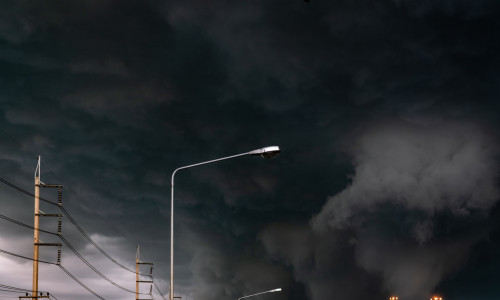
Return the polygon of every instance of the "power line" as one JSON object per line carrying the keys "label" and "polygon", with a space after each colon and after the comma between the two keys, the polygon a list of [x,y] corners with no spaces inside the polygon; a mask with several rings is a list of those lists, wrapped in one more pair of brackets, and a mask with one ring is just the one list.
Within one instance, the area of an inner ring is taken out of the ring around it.
{"label": "power line", "polygon": [[79,280],[66,269],[61,265],[58,266],[70,277],[76,282],[88,291],[94,295],[98,298],[104,300],[105,300],[104,298],[100,296],[92,290],[89,288]]}
{"label": "power line", "polygon": [[[97,274],[105,280],[112,284],[113,285],[125,291],[136,294],[135,293],[135,292],[119,285],[107,277],[98,270],[83,257],[62,235],[58,235],[61,239],[72,252],[81,260],[91,269]],[[143,294],[145,293],[140,293]]]}
{"label": "power line", "polygon": [[0,291],[6,292],[19,293],[18,291],[15,291],[3,289],[0,288]]}
{"label": "power line", "polygon": [[[0,182],[11,187],[12,188],[17,190],[29,196],[34,197],[35,197],[35,195],[19,187],[0,177]],[[59,206],[58,203],[39,197],[40,200],[47,203],[52,205]]]}
{"label": "power line", "polygon": [[42,260],[35,260],[31,258],[17,254],[1,249],[0,248],[0,252],[21,258],[33,261],[37,261],[43,263],[55,265],[57,264],[53,262],[50,262]]}
{"label": "power line", "polygon": [[[123,269],[136,274],[136,272],[124,266],[114,259],[95,243],[87,233],[79,226],[66,209],[59,204],[40,197],[38,197],[39,200],[59,207],[63,213],[67,216],[70,221],[87,240],[106,257]],[[51,232],[40,229],[37,230],[47,233],[58,235],[61,239],[77,256],[102,277],[114,285],[127,291],[134,292],[121,287],[110,280],[92,266],[78,253],[74,247],[70,245],[64,237],[59,233],[56,234]],[[104,299],[86,286],[60,264],[57,265],[69,276],[92,294],[101,299]],[[31,197],[35,197],[35,195],[15,185],[0,177],[0,182],[7,185],[20,192]],[[34,227],[12,219],[0,214],[0,217],[6,220],[31,229],[35,229]],[[4,134],[14,141],[17,145],[21,145],[16,139],[7,132],[1,129],[0,129]],[[27,259],[33,260],[33,259],[15,254],[7,251],[2,251],[5,253]],[[143,273],[138,275],[144,275]],[[57,300],[54,296],[53,298]],[[44,262],[39,260],[37,261]]]}
{"label": "power line", "polygon": [[[104,300],[105,299],[101,297],[85,285],[60,264],[38,260],[40,262],[54,265],[58,265],[64,272],[88,291],[93,294],[97,297]],[[12,291],[19,292],[31,292],[31,290],[13,287],[1,284],[0,283],[0,288],[6,288]],[[8,254],[14,256],[29,260],[34,260],[31,258],[27,257],[17,254],[4,250],[0,249],[0,252]],[[57,300],[55,297],[53,298]]]}
{"label": "power line", "polygon": [[[18,299],[18,296],[2,295],[0,295],[0,298],[3,299]],[[1,288],[0,291],[2,291]]]}
{"label": "power line", "polygon": [[[124,287],[111,280],[98,270],[79,253],[76,248],[71,245],[64,236],[60,235],[61,234],[53,233],[48,231],[40,230],[39,230],[50,234],[57,235],[74,254],[92,270],[101,277],[113,285],[121,289],[131,293],[135,293],[135,292]],[[21,222],[15,220],[0,214],[0,218],[1,218],[19,225],[29,228],[34,229],[34,227]],[[34,261],[33,259],[23,256],[19,255],[0,249],[0,252],[27,259]],[[55,263],[45,262],[47,261],[35,260],[37,261],[46,263],[55,264]],[[144,292],[139,294],[145,294]]]}
{"label": "power line", "polygon": [[[16,293],[19,293],[32,292],[31,290],[15,287],[2,284],[0,284],[0,291]],[[57,300],[57,299],[53,294],[43,291],[42,292],[42,293],[46,293],[50,295],[49,297],[51,297]],[[17,298],[19,297],[15,297],[13,298]]]}
{"label": "power line", "polygon": [[54,294],[50,294],[49,298],[50,297],[51,297],[55,299],[55,300],[59,300],[54,296],[52,295]]}
{"label": "power line", "polygon": [[64,207],[60,206],[58,206],[70,221],[90,243],[106,257],[114,263],[123,269],[135,274],[135,270],[132,270],[119,263],[119,262],[114,259],[99,246],[95,243],[89,235],[80,227],[69,213]]}
{"label": "power line", "polygon": [[[39,197],[39,199],[45,202],[56,206],[65,214],[68,219],[86,239],[100,252],[107,258],[117,265],[123,269],[135,274],[135,270],[128,268],[121,264],[113,258],[96,243],[92,239],[74,219],[64,207],[55,202]],[[34,197],[35,195],[12,183],[0,177],[0,182],[29,196]]]}
{"label": "power line", "polygon": [[[8,289],[9,291],[22,292],[30,292],[31,290],[15,287],[2,284],[0,284],[0,288]],[[8,290],[3,290],[6,291]]]}
{"label": "power line", "polygon": [[54,300],[58,300],[53,294],[49,294],[49,300],[50,298],[50,297],[56,299]]}
{"label": "power line", "polygon": [[[21,226],[35,230],[35,227],[32,226],[21,222],[10,218],[4,215],[0,214],[0,218],[8,221]],[[48,234],[57,235],[57,233],[56,233],[41,229],[37,229],[41,232],[48,233]]]}
{"label": "power line", "polygon": [[160,296],[165,300],[167,299],[163,296],[163,295],[159,288],[154,280],[154,277],[153,280],[153,284],[155,287]]}

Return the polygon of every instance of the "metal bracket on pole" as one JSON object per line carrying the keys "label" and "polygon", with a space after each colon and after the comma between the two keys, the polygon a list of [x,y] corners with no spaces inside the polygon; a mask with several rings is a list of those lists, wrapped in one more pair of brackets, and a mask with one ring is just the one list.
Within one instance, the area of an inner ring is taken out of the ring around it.
{"label": "metal bracket on pole", "polygon": [[41,185],[39,186],[46,188],[60,188],[58,189],[64,188],[64,186],[59,184],[49,184],[41,183]]}
{"label": "metal bracket on pole", "polygon": [[42,292],[39,296],[34,295],[36,296],[28,295],[28,293],[26,293],[26,296],[19,296],[19,299],[40,299],[45,298],[49,299],[50,297],[50,293],[47,292],[45,296]]}
{"label": "metal bracket on pole", "polygon": [[63,217],[63,215],[59,214],[51,214],[39,213],[34,215],[45,217]]}
{"label": "metal bracket on pole", "polygon": [[62,244],[60,243],[34,243],[35,245],[42,246],[53,246],[62,247]]}

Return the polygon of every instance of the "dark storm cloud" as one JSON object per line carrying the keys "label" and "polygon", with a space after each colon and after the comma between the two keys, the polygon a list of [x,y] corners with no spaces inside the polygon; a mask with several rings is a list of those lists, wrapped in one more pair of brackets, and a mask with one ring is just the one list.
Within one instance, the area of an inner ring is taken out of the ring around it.
{"label": "dark storm cloud", "polygon": [[[176,196],[177,230],[176,272],[177,292],[185,297],[230,299],[280,285],[285,291],[276,297],[292,299],[314,299],[384,297],[387,292],[413,291],[429,292],[464,265],[477,242],[487,234],[488,213],[498,199],[497,157],[498,99],[498,5],[496,1],[420,1],[406,0],[360,1],[273,1],[231,2],[219,0],[171,2],[149,1],[47,2],[19,1],[2,4],[0,11],[0,72],[1,172],[23,187],[31,187],[36,155],[42,154],[42,180],[65,184],[65,205],[105,248],[133,264],[136,243],[141,243],[146,258],[155,262],[155,271],[163,291],[167,291],[167,248],[169,172],[179,166],[250,150],[266,145],[280,145],[283,155],[270,161],[247,159],[182,172],[177,178]],[[2,210],[29,221],[30,203],[2,201]],[[101,263],[100,259],[66,226],[77,247]],[[3,237],[14,238],[19,230],[9,230]],[[314,229],[305,225],[315,213]],[[422,281],[403,280],[417,273]],[[108,269],[121,279],[119,270]]]}
{"label": "dark storm cloud", "polygon": [[471,244],[475,241],[465,240],[459,240],[452,242],[446,242],[441,245],[438,243],[422,247],[411,246],[407,247],[395,244],[393,241],[370,237],[360,237],[356,247],[356,262],[366,270],[375,274],[381,274],[386,288],[390,293],[395,294],[405,299],[419,299],[433,294],[437,285],[442,281],[444,277],[456,271],[462,267],[469,253]]}
{"label": "dark storm cloud", "polygon": [[305,296],[311,299],[329,299],[333,296],[341,298],[362,298],[368,295],[381,298],[384,294],[377,285],[379,284],[377,277],[371,275],[356,266],[353,253],[356,241],[348,231],[335,235],[326,235],[320,236],[316,234],[305,224],[274,224],[265,229],[261,234],[260,239],[272,258],[290,266],[293,270],[293,274],[296,281],[301,282],[306,286]]}

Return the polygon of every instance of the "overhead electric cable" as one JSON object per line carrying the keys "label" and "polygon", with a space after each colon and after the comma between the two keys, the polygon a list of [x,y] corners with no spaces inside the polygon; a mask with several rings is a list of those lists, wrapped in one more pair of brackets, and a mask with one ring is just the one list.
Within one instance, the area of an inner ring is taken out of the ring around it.
{"label": "overhead electric cable", "polygon": [[0,248],[0,252],[21,258],[33,261],[37,261],[43,263],[49,264],[56,265],[57,263],[45,261],[43,260],[35,260],[29,257],[24,256],[17,254],[1,249]]}
{"label": "overhead electric cable", "polygon": [[[1,214],[0,213],[0,218],[8,221],[21,226],[35,230],[34,229],[36,228],[32,226],[21,222],[10,218]],[[41,229],[37,229],[41,232],[48,233],[48,234],[57,235],[57,233],[56,233]]]}
{"label": "overhead electric cable", "polygon": [[3,289],[0,288],[0,291],[6,292],[19,293],[18,291],[15,291]]}
{"label": "overhead electric cable", "polygon": [[[98,270],[83,257],[62,235],[59,235],[60,238],[69,249],[92,270],[101,277],[113,285],[125,291],[136,294],[135,293],[135,291],[133,291],[119,285],[107,277]],[[141,293],[139,294],[143,294],[145,293]]]}
{"label": "overhead electric cable", "polygon": [[[55,202],[48,200],[39,197],[39,199],[43,201],[56,206],[65,214],[67,218],[77,229],[93,246],[107,258],[117,265],[123,269],[135,274],[135,270],[126,267],[113,258],[96,243],[92,239],[74,219],[64,207]],[[29,196],[33,197],[35,195],[19,187],[0,177],[0,182],[9,186]]]}
{"label": "overhead electric cable", "polygon": [[2,284],[0,284],[0,287],[6,289],[13,291],[20,292],[27,292],[31,291],[31,290],[15,287]]}
{"label": "overhead electric cable", "polygon": [[52,293],[48,296],[55,299],[56,300],[58,300]]}
{"label": "overhead electric cable", "polygon": [[[105,300],[93,291],[86,286],[73,275],[62,266],[62,265],[55,263],[38,260],[40,262],[54,265],[58,265],[64,272],[83,287],[93,294],[99,298]],[[31,292],[31,290],[13,287],[1,284],[0,283],[0,288],[5,288],[18,292]],[[0,249],[0,253],[1,252],[14,256],[26,259],[34,261],[33,260],[33,259],[7,251]],[[56,299],[55,296],[54,299]]]}
{"label": "overhead electric cable", "polygon": [[106,257],[114,263],[123,269],[135,274],[137,272],[134,270],[130,269],[119,263],[119,262],[114,259],[99,246],[95,243],[89,235],[80,227],[69,213],[64,207],[60,206],[59,207],[61,210],[66,216],[70,221],[90,243]]}
{"label": "overhead electric cable", "polygon": [[[17,190],[29,196],[34,197],[35,197],[35,195],[15,185],[4,179],[0,177],[0,182],[11,187],[12,188]],[[39,197],[40,200],[47,203],[52,205],[59,206],[58,203]]]}
{"label": "overhead electric cable", "polygon": [[62,270],[76,282],[88,291],[94,295],[98,298],[104,300],[105,300],[104,298],[100,296],[92,290],[89,288],[79,280],[73,275],[65,268],[61,265],[58,265]]}
{"label": "overhead electric cable", "polygon": [[[11,292],[15,293],[19,293],[32,292],[32,290],[25,289],[16,287],[8,286],[9,285],[0,284],[0,291]],[[42,291],[42,293],[46,293],[53,297],[53,298],[57,300],[53,294],[49,294],[48,292]],[[14,297],[17,298],[19,297]]]}
{"label": "overhead electric cable", "polygon": [[[39,197],[39,200],[52,205],[58,206],[73,224],[88,241],[106,257],[114,263],[123,269],[128,271],[132,273],[137,273],[131,269],[124,266],[114,259],[108,254],[92,240],[90,236],[82,229],[63,207],[58,203]],[[16,190],[26,195],[31,197],[35,197],[35,195],[19,187],[0,177],[0,183],[7,185]],[[87,287],[75,277],[66,269],[59,263],[59,267],[69,276],[83,287],[93,294],[97,297],[104,300],[103,298],[91,290]],[[29,225],[19,222],[7,217],[2,215],[3,219],[28,228],[35,229],[35,228]],[[15,142],[16,144],[21,145],[18,141],[5,131],[0,129],[0,130]],[[51,234],[58,235],[62,240],[63,238],[60,234],[54,233],[40,229],[37,230]],[[5,251],[5,253],[10,254],[15,256],[19,256],[18,255]],[[159,290],[157,286],[156,287],[163,299],[165,299]],[[34,260],[26,257],[20,256],[18,257]],[[146,274],[138,274],[141,275],[148,275]],[[70,247],[67,245],[70,249],[74,247]],[[53,264],[55,263],[45,262],[48,263]],[[54,296],[53,298],[57,300]]]}
{"label": "overhead electric cable", "polygon": [[[76,256],[98,275],[113,285],[121,289],[131,293],[135,293],[135,292],[119,285],[107,277],[98,270],[83,257],[63,236],[59,234],[39,229],[40,231],[55,235],[57,235]],[[34,227],[29,225],[0,214],[0,218],[4,219],[8,221],[31,229],[35,229]],[[69,214],[65,209],[63,211],[65,214],[79,230],[87,239],[91,240],[89,236],[79,226]],[[0,249],[0,253],[1,252],[14,256],[35,261],[31,258],[23,256]],[[52,264],[57,264],[40,260],[36,260],[43,263]],[[10,184],[9,184],[9,186],[15,186]],[[144,292],[139,294],[145,294]],[[60,205],[59,207],[63,209]],[[111,257],[108,255],[109,259]]]}
{"label": "overhead electric cable", "polygon": [[[63,236],[59,234],[39,229],[40,231],[59,236],[60,239],[67,245],[69,249],[73,252],[90,268],[100,276],[107,281],[115,286],[131,293],[136,293],[132,291],[121,286],[117,284],[107,277],[100,272],[81,255]],[[1,218],[19,225],[29,228],[34,229],[34,227],[21,222],[15,220],[0,214],[0,218]],[[5,253],[24,258],[28,259],[33,260],[33,259],[27,257],[23,257],[15,254],[8,253],[4,250],[2,251],[0,248],[0,252],[5,252]],[[144,276],[150,276],[148,275],[150,274],[146,275]],[[139,275],[143,275],[145,274],[141,274]],[[140,294],[144,294],[146,293],[142,293]]]}
{"label": "overhead electric cable", "polygon": [[153,277],[153,284],[155,287],[160,296],[165,300],[166,300],[166,299],[163,295],[156,283]]}

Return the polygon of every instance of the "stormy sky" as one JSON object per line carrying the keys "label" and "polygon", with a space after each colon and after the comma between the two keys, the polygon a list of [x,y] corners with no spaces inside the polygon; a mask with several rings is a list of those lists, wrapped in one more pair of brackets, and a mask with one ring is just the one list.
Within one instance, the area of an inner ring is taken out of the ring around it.
{"label": "stormy sky", "polygon": [[[456,300],[491,300],[500,298],[500,161],[500,60],[500,4],[495,0],[364,0],[144,1],[16,1],[0,3],[0,178],[34,194],[34,171],[40,154],[42,182],[64,185],[63,207],[92,240],[121,265],[134,270],[137,245],[143,262],[154,262],[155,299],[167,298],[169,280],[170,178],[175,168],[273,145],[281,146],[282,154],[272,159],[247,156],[177,172],[175,184],[175,294],[185,300],[229,300],[279,287],[284,291],[254,298],[264,300],[388,299],[393,294],[404,300],[428,299],[433,294]],[[134,299],[135,275],[109,260],[64,216],[62,236],[102,274],[125,289],[118,288],[92,271],[64,244],[61,265],[95,293],[106,300]],[[33,198],[0,182],[0,214],[11,219],[0,218],[0,250],[32,258],[33,231],[11,220],[33,226]],[[53,293],[59,299],[98,299],[55,265],[41,264],[39,290]],[[32,282],[32,261],[2,252],[0,256],[0,284],[30,290]],[[40,260],[56,262],[57,248],[41,247]],[[40,228],[55,233],[57,220],[42,217]],[[57,190],[42,189],[42,198],[57,202]],[[58,237],[41,232],[43,243],[62,243]],[[56,207],[42,201],[42,212],[61,213]],[[0,290],[0,299],[25,295]],[[149,293],[149,284],[141,284],[141,292]]]}

